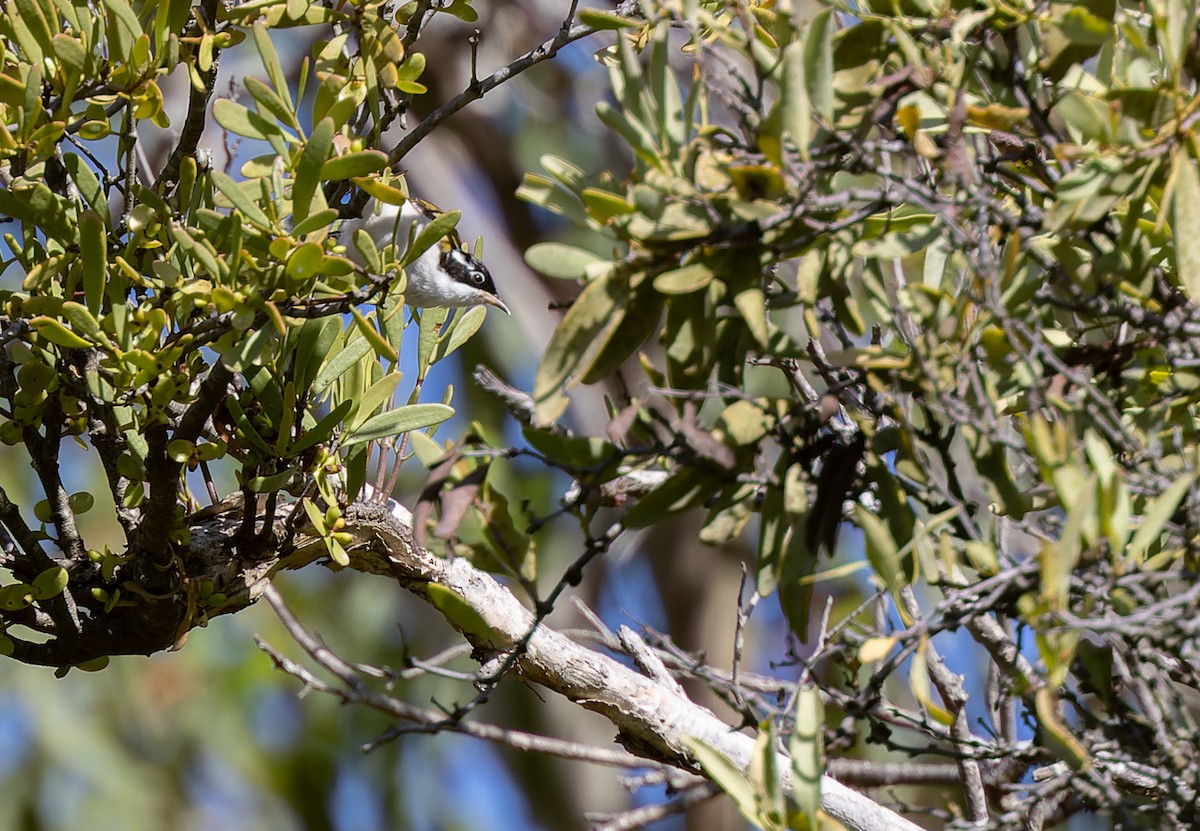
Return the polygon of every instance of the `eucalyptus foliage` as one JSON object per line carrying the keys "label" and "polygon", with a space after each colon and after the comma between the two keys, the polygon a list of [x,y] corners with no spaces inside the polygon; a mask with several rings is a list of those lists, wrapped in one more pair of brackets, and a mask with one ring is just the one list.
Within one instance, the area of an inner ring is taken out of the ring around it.
{"label": "eucalyptus foliage", "polygon": [[[371,240],[339,241],[332,231],[352,191],[400,205],[408,196],[378,144],[380,131],[420,93],[424,59],[404,29],[414,8],[386,22],[378,4],[335,9],[306,4],[58,3],[9,3],[0,22],[6,45],[0,77],[0,157],[7,173],[0,209],[11,221],[6,264],[20,288],[4,291],[1,441],[26,448],[45,498],[35,506],[2,501],[12,579],[0,591],[7,618],[55,635],[45,644],[0,634],[0,647],[21,660],[61,667],[102,664],[110,654],[153,652],[179,643],[190,627],[242,605],[189,550],[192,530],[215,491],[213,470],[233,470],[238,488],[228,506],[264,504],[265,515],[245,510],[226,548],[231,563],[265,560],[292,544],[274,525],[279,499],[303,498],[305,513],[335,563],[347,564],[339,507],[362,491],[371,447],[382,461],[400,435],[436,426],[454,414],[449,400],[417,403],[429,368],[461,346],[484,321],[481,308],[448,319],[447,310],[428,310],[413,327],[418,343],[408,402],[397,403],[401,341],[411,316],[403,303],[402,267],[452,229],[460,214],[450,210],[415,239],[379,251]],[[90,547],[76,529],[75,517],[93,506],[91,493],[68,493],[59,466],[61,444],[76,439],[98,455],[125,539],[125,548]],[[260,61],[260,74],[245,77],[245,102],[213,95],[221,53],[250,38]],[[285,72],[274,45],[282,28],[317,25],[327,33],[295,74]],[[240,170],[220,170],[199,142],[209,118],[240,148]],[[150,170],[143,137],[155,128],[176,130],[177,139],[161,170]],[[172,125],[163,104],[166,83],[180,85],[189,97],[183,124]],[[365,268],[345,256],[350,244],[359,246]],[[51,560],[45,543],[63,552],[64,561]],[[440,11],[472,16],[462,3]]]}
{"label": "eucalyptus foliage", "polygon": [[[0,649],[21,661],[67,669],[181,646],[190,629],[252,603],[271,574],[321,559],[341,567],[369,545],[346,529],[371,481],[388,487],[409,455],[436,469],[413,529],[453,562],[498,572],[528,594],[538,628],[591,562],[628,536],[681,518],[706,545],[751,548],[754,591],[779,607],[791,631],[786,652],[766,657],[788,677],[721,675],[659,643],[675,672],[700,680],[737,709],[756,737],[747,765],[694,736],[623,739],[713,780],[761,828],[816,827],[837,756],[924,753],[948,764],[909,765],[900,782],[941,784],[922,798],[956,827],[1039,828],[1081,812],[1107,813],[1118,828],[1195,827],[1195,606],[1199,511],[1196,403],[1200,380],[1200,200],[1197,9],[1181,0],[1126,2],[647,0],[603,10],[570,7],[559,35],[495,74],[470,85],[392,146],[383,136],[425,94],[422,28],[440,15],[476,20],[472,2],[187,2],[11,0],[0,14],[0,168],[7,282],[0,298],[0,441],[25,450],[42,494],[25,506],[0,493],[4,543]],[[428,369],[466,344],[485,314],[405,309],[403,267],[457,222],[457,211],[399,247],[335,238],[336,220],[361,212],[368,196],[398,205],[406,196],[402,158],[450,114],[584,35],[608,38],[596,56],[612,87],[595,114],[630,160],[626,169],[596,170],[582,160],[546,155],[518,194],[580,228],[574,240],[533,245],[525,259],[572,296],[540,360],[531,396],[493,382],[524,426],[520,447],[462,450],[430,436],[454,412],[452,390],[425,391]],[[535,633],[504,637],[470,593],[410,578],[409,584],[476,649],[485,694],[521,661]],[[98,500],[67,488],[60,464],[64,443],[81,443],[102,467],[125,544],[89,546],[75,520]],[[526,456],[574,477],[558,515],[521,522],[489,471]],[[545,595],[538,531],[571,515],[586,539],[582,554]],[[260,63],[232,97],[216,94],[221,54],[244,42]],[[605,429],[589,436],[572,416],[593,385],[606,397]],[[283,30],[296,28],[314,43],[293,74],[275,51]],[[207,126],[239,145],[238,164],[224,170],[200,144]],[[171,150],[156,167],[145,160],[146,135],[171,129]],[[180,124],[163,107],[172,82],[189,96]],[[404,335],[417,338],[416,367],[399,366]],[[211,469],[237,477],[234,495],[217,493]],[[837,605],[848,584],[867,588],[865,603]],[[657,680],[663,658],[637,663]]]}
{"label": "eucalyptus foliage", "polygon": [[[551,339],[535,382],[534,432],[552,433],[576,386],[608,382],[613,420],[605,435],[561,445],[556,458],[576,466],[582,497],[618,498],[623,528],[648,528],[684,512],[700,513],[704,543],[754,539],[756,591],[777,600],[802,646],[794,655],[861,739],[895,750],[916,746],[958,761],[967,823],[1033,828],[1082,810],[1109,812],[1119,827],[1191,827],[1197,785],[1194,712],[1185,701],[1200,684],[1192,653],[1200,501],[1196,490],[1200,275],[1196,9],[1191,3],[868,2],[848,4],[665,2],[648,4],[646,19],[609,18],[617,42],[597,56],[609,69],[614,99],[596,111],[633,159],[630,169],[596,173],[551,156],[522,185],[523,196],[593,231],[591,246],[536,245],[527,254],[531,267],[582,286]],[[881,591],[876,603],[822,620],[820,598],[856,567]],[[783,828],[768,781],[717,776],[756,825]],[[865,560],[834,569],[830,559],[847,539],[862,539]],[[791,723],[789,711],[763,694],[751,710]],[[955,642],[947,669],[935,645],[960,628],[971,638]],[[640,478],[632,491],[613,487],[634,471]]]}

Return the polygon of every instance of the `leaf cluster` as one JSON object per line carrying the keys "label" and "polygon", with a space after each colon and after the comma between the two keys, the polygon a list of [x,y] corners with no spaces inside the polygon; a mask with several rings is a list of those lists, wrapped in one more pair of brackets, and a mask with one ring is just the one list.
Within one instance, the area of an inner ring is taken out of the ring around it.
{"label": "leaf cluster", "polygon": [[[1190,724],[1191,715],[1164,700],[1119,703],[1121,684],[1147,673],[1187,686],[1199,681],[1133,658],[1148,641],[1171,653],[1188,639],[1169,609],[1187,600],[1200,521],[1196,488],[1197,222],[1200,194],[1195,109],[1197,31],[1194,7],[1172,2],[1028,5],[1000,3],[830,3],[809,14],[782,3],[665,2],[645,3],[645,19],[610,18],[617,42],[596,57],[609,67],[613,96],[596,113],[633,159],[628,171],[587,173],[567,159],[547,157],[521,188],[524,197],[594,232],[589,249],[548,242],[528,250],[530,266],[580,287],[550,341],[534,383],[535,429],[551,431],[580,384],[607,384],[612,419],[604,437],[617,464],[599,471],[565,449],[550,456],[576,469],[585,490],[636,475],[644,485],[616,503],[624,528],[653,527],[678,514],[701,510],[700,540],[753,546],[758,593],[776,597],[799,640],[812,637],[814,592],[865,571],[879,590],[877,616],[850,614],[810,661],[850,661],[853,672],[822,691],[871,725],[871,739],[893,749],[892,730],[913,729],[951,755],[1021,758],[1014,770],[1063,761],[1080,776],[1060,785],[1092,810],[1126,811],[1132,803],[1124,784],[1090,792],[1100,747],[1118,746],[1121,762],[1154,765],[1162,783],[1190,773],[1145,749],[1119,720],[1165,706],[1164,724]],[[1005,681],[985,735],[961,728],[964,702],[940,667],[934,636],[962,626]],[[843,527],[860,530],[866,560],[822,571]],[[1172,786],[1164,784],[1145,820],[1187,827]],[[1003,781],[986,781],[974,805],[992,805],[995,827],[1022,820],[999,809]],[[1004,706],[1036,725],[1036,762],[1025,755]],[[1013,623],[1036,634],[1036,655],[1014,662]],[[881,697],[888,678],[907,675],[912,705]]]}

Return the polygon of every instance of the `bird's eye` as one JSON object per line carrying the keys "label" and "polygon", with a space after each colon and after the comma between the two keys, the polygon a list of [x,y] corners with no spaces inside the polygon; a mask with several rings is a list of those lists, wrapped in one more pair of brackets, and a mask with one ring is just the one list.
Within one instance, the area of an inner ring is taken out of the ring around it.
{"label": "bird's eye", "polygon": [[485,278],[483,272],[476,270],[472,270],[470,273],[470,278],[475,285],[483,285]]}

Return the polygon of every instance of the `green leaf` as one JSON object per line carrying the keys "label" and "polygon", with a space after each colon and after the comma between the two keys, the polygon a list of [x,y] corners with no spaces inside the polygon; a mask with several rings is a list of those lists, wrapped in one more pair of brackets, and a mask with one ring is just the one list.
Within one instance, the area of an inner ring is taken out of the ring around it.
{"label": "green leaf", "polygon": [[[780,130],[794,141],[801,157],[807,161],[813,132],[812,109],[806,72],[806,46],[799,42],[793,42],[784,47],[780,88],[781,99],[778,109]],[[764,134],[772,132],[764,126]],[[778,159],[771,158],[778,163]]]}
{"label": "green leaf", "polygon": [[472,23],[478,21],[478,13],[471,5],[472,0],[454,0],[450,4],[443,7],[441,12],[454,16],[465,22]]}
{"label": "green leaf", "polygon": [[653,281],[654,288],[659,292],[665,294],[687,294],[707,287],[715,277],[712,267],[706,262],[695,262],[660,274]]}
{"label": "green leaf", "polygon": [[315,378],[312,385],[313,394],[320,395],[335,381],[340,378],[372,350],[371,342],[362,336],[348,341],[344,348],[325,364]]}
{"label": "green leaf", "polygon": [[274,456],[274,451],[256,430],[246,415],[237,399],[230,395],[226,400],[226,407],[233,419],[238,433],[239,439],[244,438],[269,457]]}
{"label": "green leaf", "polygon": [[123,29],[130,42],[137,39],[143,33],[143,29],[131,7],[125,0],[104,0],[104,4],[110,15],[109,25]]}
{"label": "green leaf", "polygon": [[366,391],[358,402],[353,418],[347,425],[347,431],[352,434],[361,425],[380,407],[386,403],[390,402],[402,377],[400,372],[393,372],[386,375],[374,384]]}
{"label": "green leaf", "polygon": [[[292,197],[293,201],[293,223],[300,224],[309,214],[320,183],[322,169],[332,150],[334,127],[333,120],[327,117],[317,124],[305,145],[297,165]],[[322,210],[326,207],[322,198],[317,210]]]}
{"label": "green leaf", "polygon": [[385,169],[388,165],[388,158],[386,154],[380,151],[370,149],[361,151],[347,153],[326,161],[322,169],[321,178],[325,180],[342,180],[365,176]]}
{"label": "green leaf", "polygon": [[[629,293],[623,281],[609,273],[589,282],[567,312],[551,337],[545,351],[535,379],[533,393],[537,407],[544,410],[563,388],[570,386],[585,374],[608,342],[618,330],[625,313],[625,303]],[[538,423],[544,423],[544,413],[538,413]]]}
{"label": "green leaf", "polygon": [[324,317],[306,320],[300,329],[295,348],[294,375],[298,393],[302,396],[307,392],[321,367],[321,363],[326,360],[335,341],[342,331],[336,317]]}
{"label": "green leaf", "polygon": [[754,787],[745,774],[725,755],[700,739],[684,735],[681,740],[707,775],[724,793],[730,797],[744,817],[754,821],[757,815],[758,809]]}
{"label": "green leaf", "polygon": [[407,432],[439,424],[453,416],[455,410],[447,405],[435,403],[411,404],[388,411],[368,419],[358,430],[343,441],[341,446],[346,447],[362,442],[388,437],[394,437]]}
{"label": "green leaf", "polygon": [[730,441],[739,446],[755,444],[775,425],[775,418],[765,410],[765,402],[761,399],[755,400],[739,399],[727,407],[721,414],[717,424],[724,429]]}
{"label": "green leaf", "polygon": [[649,527],[671,516],[701,505],[721,487],[721,479],[713,475],[689,468],[685,468],[671,475],[667,480],[636,502],[625,515],[624,524],[630,528]]}
{"label": "green leaf", "polygon": [[795,724],[788,746],[792,764],[793,780],[793,798],[809,821],[809,828],[818,829],[817,813],[821,804],[821,782],[825,767],[824,756],[824,708],[818,688],[812,686],[803,686],[797,691],[794,715]]}
{"label": "green leaf", "polygon": [[615,108],[606,102],[601,101],[596,105],[595,110],[600,121],[619,134],[636,154],[642,162],[651,167],[658,167],[662,162],[654,136],[647,127],[627,112]]}
{"label": "green leaf", "polygon": [[257,106],[260,114],[264,112],[273,116],[281,122],[293,129],[299,130],[295,114],[271,86],[252,76],[247,75],[244,79],[244,84]]}
{"label": "green leaf", "polygon": [[804,42],[804,82],[808,96],[815,110],[828,125],[832,125],[834,120],[833,37],[836,22],[832,9],[825,9],[814,17],[808,27]]}
{"label": "green leaf", "polygon": [[485,645],[491,648],[500,648],[508,646],[508,639],[492,628],[476,609],[454,590],[442,584],[430,582],[426,585],[425,592],[430,601],[444,616],[451,625],[470,639],[473,643]]}
{"label": "green leaf", "polygon": [[382,270],[382,259],[373,239],[363,228],[357,228],[354,233],[353,239],[349,241],[360,255],[365,266],[370,273],[379,274]]}
{"label": "green leaf", "polygon": [[192,457],[195,452],[196,446],[194,442],[182,439],[177,439],[169,442],[167,446],[167,456],[177,463],[182,464],[186,462]]}
{"label": "green leaf", "polygon": [[326,522],[325,515],[311,499],[304,498],[303,502],[304,510],[310,522],[319,535],[324,536],[328,534],[329,528]]}
{"label": "green leaf", "polygon": [[327,209],[310,214],[304,222],[296,224],[292,230],[292,237],[298,238],[316,231],[327,230],[336,222],[339,213],[336,208],[325,208]]}
{"label": "green leaf", "polygon": [[761,347],[767,347],[769,340],[768,324],[765,295],[762,289],[756,287],[745,289],[734,296],[734,304],[744,319],[752,335]]}
{"label": "green leaf", "polygon": [[62,157],[67,170],[83,198],[102,220],[106,228],[111,225],[110,214],[104,190],[99,179],[80,155],[68,153]]}
{"label": "green leaf", "polygon": [[597,30],[616,30],[626,28],[640,28],[648,24],[644,21],[627,17],[611,12],[589,8],[583,8],[578,11],[577,17],[580,23]]}
{"label": "green leaf", "polygon": [[1156,543],[1164,527],[1173,515],[1197,477],[1197,471],[1193,470],[1184,474],[1165,490],[1147,504],[1141,524],[1135,533],[1126,550],[1126,555],[1134,562],[1140,565],[1151,547]]}
{"label": "green leaf", "polygon": [[354,404],[354,400],[348,399],[341,402],[317,422],[315,426],[304,433],[288,451],[286,455],[292,457],[300,454],[319,443],[328,441],[332,436],[333,432],[351,410]]}
{"label": "green leaf", "polygon": [[67,586],[69,579],[69,574],[66,568],[59,566],[54,566],[40,573],[31,584],[33,597],[38,600],[45,600],[59,596]]}
{"label": "green leaf", "polygon": [[756,809],[755,813],[747,818],[764,831],[786,831],[785,803],[776,749],[776,739],[773,722],[768,719],[760,723],[747,772],[747,776],[754,788]]}
{"label": "green leaf", "polygon": [[855,505],[855,522],[863,532],[866,544],[866,556],[875,573],[889,590],[895,593],[905,586],[907,582],[900,560],[899,550],[886,524],[880,519],[861,505]]}
{"label": "green leaf", "polygon": [[1197,170],[1197,163],[1193,156],[1181,147],[1175,154],[1172,174],[1173,186],[1171,190],[1171,215],[1176,268],[1181,287],[1193,302],[1200,302],[1200,174]]}
{"label": "green leaf", "polygon": [[609,265],[609,261],[581,248],[556,242],[534,244],[525,253],[525,262],[533,269],[547,276],[560,279],[581,280],[587,277],[588,267],[600,264]]}
{"label": "green leaf", "polygon": [[50,30],[47,22],[35,3],[30,0],[22,0],[18,3],[14,3],[14,13],[8,12],[8,22],[13,31],[13,37],[24,59],[35,65],[41,65],[48,55],[53,55]]}
{"label": "green leaf", "polygon": [[94,496],[89,492],[85,491],[81,491],[70,495],[68,498],[68,505],[73,514],[80,515],[90,511],[94,505],[95,501]]}
{"label": "green leaf", "polygon": [[352,180],[355,185],[377,200],[385,204],[403,206],[408,200],[406,193],[400,189],[384,183],[379,179],[367,177],[360,177]]}
{"label": "green leaf", "polygon": [[423,309],[419,317],[418,347],[417,352],[418,388],[423,381],[433,361],[439,333],[449,314],[449,309],[436,307]]}
{"label": "green leaf", "polygon": [[398,362],[399,357],[396,351],[379,332],[370,321],[366,319],[358,309],[351,307],[351,314],[359,330],[378,356],[394,364]]}
{"label": "green leaf", "polygon": [[[623,454],[615,445],[599,437],[569,436],[557,431],[526,425],[522,431],[524,437],[534,449],[570,470],[588,474],[588,482],[603,481],[615,475]],[[601,471],[601,465],[607,466]]]}
{"label": "green leaf", "polygon": [[260,21],[256,21],[252,30],[255,43],[273,88],[272,93],[279,98],[290,118],[280,119],[294,128],[298,129],[294,114],[294,110],[287,79],[274,47],[274,43],[269,28]]}
{"label": "green leaf", "polygon": [[90,341],[83,338],[66,327],[57,319],[46,316],[37,316],[29,321],[31,328],[41,337],[50,343],[60,346],[71,348],[86,348],[92,345]]}
{"label": "green leaf", "polygon": [[401,267],[405,267],[412,263],[422,254],[445,237],[453,232],[461,216],[461,211],[456,209],[447,211],[439,215],[426,225],[406,249],[400,263]]}
{"label": "green leaf", "polygon": [[106,285],[107,265],[107,243],[105,223],[95,211],[88,210],[81,213],[79,220],[80,248],[80,255],[82,267],[82,279],[87,309],[91,314],[96,315],[100,313]]}
{"label": "green leaf", "polygon": [[1035,693],[1035,709],[1038,725],[1041,729],[1038,732],[1040,743],[1065,762],[1075,771],[1083,771],[1090,767],[1091,761],[1087,749],[1070,731],[1060,718],[1054,692],[1046,686],[1042,686]]}
{"label": "green leaf", "polygon": [[54,194],[44,183],[39,182],[33,185],[23,184],[19,187],[14,185],[12,190],[0,189],[0,215],[16,218],[29,225],[39,227],[49,236],[65,244],[75,245],[77,235],[74,208],[70,203]]}
{"label": "green leaf", "polygon": [[295,248],[287,259],[286,270],[287,275],[294,281],[292,285],[302,285],[322,272],[322,267],[327,260],[322,246],[314,242],[307,242]]}
{"label": "green leaf", "polygon": [[461,311],[457,314],[452,328],[449,334],[444,336],[439,340],[433,361],[435,363],[444,359],[452,354],[469,340],[481,327],[486,317],[487,311],[486,306],[477,306],[465,311]]}
{"label": "green leaf", "polygon": [[62,304],[62,318],[69,324],[73,331],[88,338],[92,343],[97,344],[111,351],[115,351],[115,348],[102,329],[98,320],[86,307],[73,301],[67,301]]}
{"label": "green leaf", "polygon": [[272,475],[255,477],[243,483],[246,488],[255,493],[275,493],[285,488],[296,474],[296,468],[291,467]]}
{"label": "green leaf", "polygon": [[225,271],[212,246],[207,240],[197,240],[182,226],[173,221],[168,228],[169,235],[174,241],[213,277],[219,280],[225,275]]}
{"label": "green leaf", "polygon": [[249,196],[243,186],[221,171],[214,169],[210,173],[214,186],[239,211],[251,222],[264,229],[272,229],[272,223],[260,206]]}
{"label": "green leaf", "polygon": [[212,113],[218,124],[230,132],[243,137],[267,141],[272,139],[283,140],[284,135],[278,126],[260,115],[229,99],[218,99],[213,102]]}
{"label": "green leaf", "polygon": [[[1159,48],[1162,50],[1164,60],[1170,79],[1174,82],[1188,55],[1188,46],[1194,36],[1195,25],[1196,5],[1192,0],[1159,0],[1148,5],[1151,10]],[[1087,14],[1082,8],[1078,10]]]}

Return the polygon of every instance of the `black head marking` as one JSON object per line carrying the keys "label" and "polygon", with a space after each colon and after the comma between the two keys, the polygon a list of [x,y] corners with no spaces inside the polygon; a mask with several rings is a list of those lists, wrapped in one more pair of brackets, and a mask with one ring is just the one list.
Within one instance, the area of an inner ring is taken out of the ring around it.
{"label": "black head marking", "polygon": [[465,250],[455,247],[442,251],[440,265],[453,280],[464,285],[497,297],[497,292],[489,271],[483,263]]}

